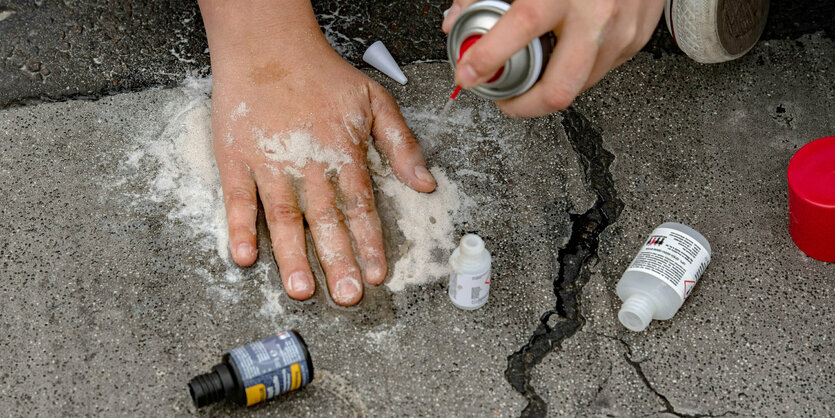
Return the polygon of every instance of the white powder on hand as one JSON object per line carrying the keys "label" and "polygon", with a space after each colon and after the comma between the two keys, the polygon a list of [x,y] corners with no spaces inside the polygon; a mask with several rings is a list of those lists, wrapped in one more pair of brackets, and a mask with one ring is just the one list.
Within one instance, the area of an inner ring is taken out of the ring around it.
{"label": "white powder on hand", "polygon": [[242,117],[245,117],[250,111],[245,102],[241,102],[233,111],[231,115],[231,119],[234,121]]}
{"label": "white powder on hand", "polygon": [[259,129],[255,129],[254,134],[260,148],[268,159],[275,162],[286,163],[297,170],[289,171],[289,175],[297,173],[299,169],[303,168],[310,162],[322,163],[326,166],[326,170],[338,172],[343,165],[352,163],[352,159],[344,152],[321,146],[318,142],[308,131],[300,130],[283,133],[277,133],[269,136]]}
{"label": "white powder on hand", "polygon": [[393,128],[387,128],[385,131],[386,139],[391,143],[391,149],[396,150],[404,142],[404,138],[403,134],[400,130]]}

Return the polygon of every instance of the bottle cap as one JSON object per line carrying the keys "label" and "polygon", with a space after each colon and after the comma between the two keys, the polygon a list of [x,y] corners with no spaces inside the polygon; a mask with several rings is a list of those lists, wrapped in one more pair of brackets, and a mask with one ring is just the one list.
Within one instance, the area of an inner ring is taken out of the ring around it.
{"label": "bottle cap", "polygon": [[405,85],[407,82],[407,78],[402,71],[384,44],[378,40],[371,45],[365,52],[363,55],[363,60],[399,83]]}
{"label": "bottle cap", "polygon": [[808,256],[825,262],[835,262],[835,136],[821,138],[809,143],[796,152],[790,161],[787,172],[789,193],[789,230],[794,243]]}
{"label": "bottle cap", "polygon": [[466,256],[481,256],[485,249],[484,241],[477,235],[473,234],[467,234],[461,239],[459,248],[460,248],[462,254]]}

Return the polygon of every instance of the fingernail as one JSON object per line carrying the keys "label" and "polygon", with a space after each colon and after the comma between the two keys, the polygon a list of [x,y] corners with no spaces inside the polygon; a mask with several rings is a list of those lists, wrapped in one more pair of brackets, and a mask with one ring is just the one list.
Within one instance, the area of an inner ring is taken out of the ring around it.
{"label": "fingernail", "polygon": [[470,86],[475,83],[478,78],[478,76],[472,66],[468,64],[463,64],[459,66],[458,74],[459,76],[459,84],[465,87]]}
{"label": "fingernail", "polygon": [[353,301],[361,291],[361,289],[359,281],[351,277],[346,277],[337,282],[335,290],[334,298],[336,302],[345,304]]}
{"label": "fingernail", "polygon": [[309,288],[310,278],[309,274],[303,271],[297,271],[289,276],[288,281],[289,288],[296,294],[306,293]]}
{"label": "fingernail", "polygon": [[243,242],[236,247],[236,251],[235,258],[251,257],[255,252],[253,247],[249,243]]}
{"label": "fingernail", "polygon": [[427,183],[434,183],[434,179],[430,172],[423,166],[417,165],[414,170],[415,176],[420,180]]}
{"label": "fingernail", "polygon": [[383,281],[385,273],[383,269],[381,264],[375,260],[371,260],[366,267],[366,279],[373,282],[375,284],[379,281]]}

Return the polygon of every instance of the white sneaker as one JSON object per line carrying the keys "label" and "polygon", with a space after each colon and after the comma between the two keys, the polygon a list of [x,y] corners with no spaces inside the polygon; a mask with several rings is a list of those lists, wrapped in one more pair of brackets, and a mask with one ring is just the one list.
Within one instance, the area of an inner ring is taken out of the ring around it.
{"label": "white sneaker", "polygon": [[665,13],[666,24],[678,47],[694,60],[703,63],[717,63],[735,59],[745,54],[754,46],[764,30],[769,7],[769,0],[666,0]]}

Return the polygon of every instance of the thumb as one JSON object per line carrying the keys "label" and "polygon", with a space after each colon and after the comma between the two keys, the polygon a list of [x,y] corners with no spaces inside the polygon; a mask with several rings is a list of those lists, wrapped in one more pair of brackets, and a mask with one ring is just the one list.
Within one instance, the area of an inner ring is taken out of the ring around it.
{"label": "thumb", "polygon": [[371,104],[373,116],[372,134],[377,148],[387,159],[396,178],[414,190],[427,193],[433,191],[436,185],[434,178],[427,169],[420,146],[405,122],[394,99],[378,84],[374,83],[371,87]]}

